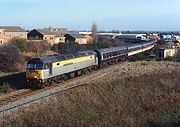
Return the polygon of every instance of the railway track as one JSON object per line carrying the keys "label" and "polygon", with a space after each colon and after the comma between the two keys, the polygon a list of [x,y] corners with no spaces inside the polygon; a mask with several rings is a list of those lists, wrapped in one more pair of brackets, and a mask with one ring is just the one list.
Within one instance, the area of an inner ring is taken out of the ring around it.
{"label": "railway track", "polygon": [[110,70],[111,67],[116,66],[120,63],[109,66],[102,68],[104,69],[96,70],[87,74],[70,79],[59,84],[54,85],[46,88],[34,91],[30,89],[25,89],[8,95],[3,97],[4,98],[0,98],[0,116],[2,117],[10,113],[10,111],[15,111],[19,108],[26,105],[27,104],[29,104],[33,102],[38,102],[36,101],[41,100],[56,94],[61,92],[64,91],[77,87],[84,85],[87,81],[87,79],[89,79],[94,80],[104,76],[111,72]]}
{"label": "railway track", "polygon": [[0,99],[0,106],[4,105],[8,103],[12,102],[21,98],[24,96],[25,96],[32,92],[34,90],[29,89],[26,89],[22,90],[8,94],[8,95],[1,98]]}

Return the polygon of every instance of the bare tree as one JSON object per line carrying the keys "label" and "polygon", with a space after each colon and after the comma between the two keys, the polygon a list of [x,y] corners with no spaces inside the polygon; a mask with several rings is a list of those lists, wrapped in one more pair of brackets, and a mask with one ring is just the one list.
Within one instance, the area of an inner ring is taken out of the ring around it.
{"label": "bare tree", "polygon": [[93,23],[92,30],[93,43],[98,43],[98,38],[97,31],[97,27],[96,23]]}

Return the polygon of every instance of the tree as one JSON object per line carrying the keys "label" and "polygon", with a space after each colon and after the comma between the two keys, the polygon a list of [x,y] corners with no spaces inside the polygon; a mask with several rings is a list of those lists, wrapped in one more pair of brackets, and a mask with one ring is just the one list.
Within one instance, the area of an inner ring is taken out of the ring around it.
{"label": "tree", "polygon": [[41,41],[28,41],[24,39],[15,38],[11,40],[11,43],[15,46],[21,50],[21,52],[29,53],[33,53],[32,52],[38,55],[40,55],[46,52],[50,49],[50,46],[48,42],[43,40]]}
{"label": "tree", "polygon": [[21,53],[20,49],[15,46],[11,44],[6,45],[2,46],[0,48],[0,70],[4,72],[13,72],[22,70],[25,65],[25,59],[23,55]]}
{"label": "tree", "polygon": [[97,31],[97,27],[96,23],[93,23],[92,30],[93,43],[98,43],[98,38]]}

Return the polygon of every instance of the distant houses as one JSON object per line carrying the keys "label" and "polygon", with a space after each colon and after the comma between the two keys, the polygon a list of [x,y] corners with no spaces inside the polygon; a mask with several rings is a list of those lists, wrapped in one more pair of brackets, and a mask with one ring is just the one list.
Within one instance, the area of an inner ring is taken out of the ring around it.
{"label": "distant houses", "polygon": [[38,29],[34,29],[28,33],[27,38],[28,36],[28,40],[36,40],[36,41],[40,40],[44,40],[48,41],[48,43],[52,44],[50,45],[61,43],[65,43],[65,39],[64,35],[68,33],[67,29],[65,28],[53,28],[49,27],[51,28]]}
{"label": "distant houses", "polygon": [[51,45],[61,43],[75,42],[79,44],[85,44],[92,43],[92,37],[89,35],[83,35],[76,32],[67,32],[69,31],[65,28],[53,28],[49,27],[51,28],[38,29],[34,29],[28,33],[28,40],[37,40],[35,41],[42,40],[47,40]]}
{"label": "distant houses", "polygon": [[93,42],[92,43],[93,38],[89,35],[83,34],[81,34],[77,32],[67,32],[69,31],[65,28],[52,28],[52,27],[40,29],[34,29],[29,32],[26,31],[22,28],[18,26],[0,26],[0,45],[1,45],[5,44],[9,42],[14,38],[20,38],[28,40],[39,41],[46,40],[49,44],[53,45],[54,44],[62,43],[75,42],[79,44],[92,44]]}
{"label": "distant houses", "polygon": [[29,32],[27,32],[22,28],[18,26],[0,26],[0,45],[2,45],[8,42],[14,38],[20,38],[27,39],[27,33]]}
{"label": "distant houses", "polygon": [[[75,42],[79,44],[93,44],[93,37],[91,36],[92,32],[86,32],[68,31],[68,29],[64,28],[56,28],[50,27],[48,28],[34,29],[28,32],[22,28],[18,26],[0,26],[0,46],[9,42],[14,38],[21,38],[29,40],[38,41],[46,40],[48,43],[52,45],[56,44],[61,43]],[[167,41],[179,42],[180,44],[180,33],[174,33],[146,32],[132,32],[126,31],[128,32],[119,32],[115,33],[111,32],[101,32],[97,33],[98,35],[98,37],[107,37],[111,39],[117,39],[124,42],[131,42],[138,43],[144,41],[150,40],[154,41],[163,40],[169,42]]]}

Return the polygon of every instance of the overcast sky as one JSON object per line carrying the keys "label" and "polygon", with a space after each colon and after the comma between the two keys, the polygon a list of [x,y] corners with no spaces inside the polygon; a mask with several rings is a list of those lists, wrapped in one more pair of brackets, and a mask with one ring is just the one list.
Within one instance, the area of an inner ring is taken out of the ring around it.
{"label": "overcast sky", "polygon": [[180,0],[0,0],[0,25],[19,25],[28,29],[47,27],[51,26],[56,27],[65,27],[71,30],[90,30],[93,23],[95,21],[99,30],[162,30],[169,31],[180,30]]}

